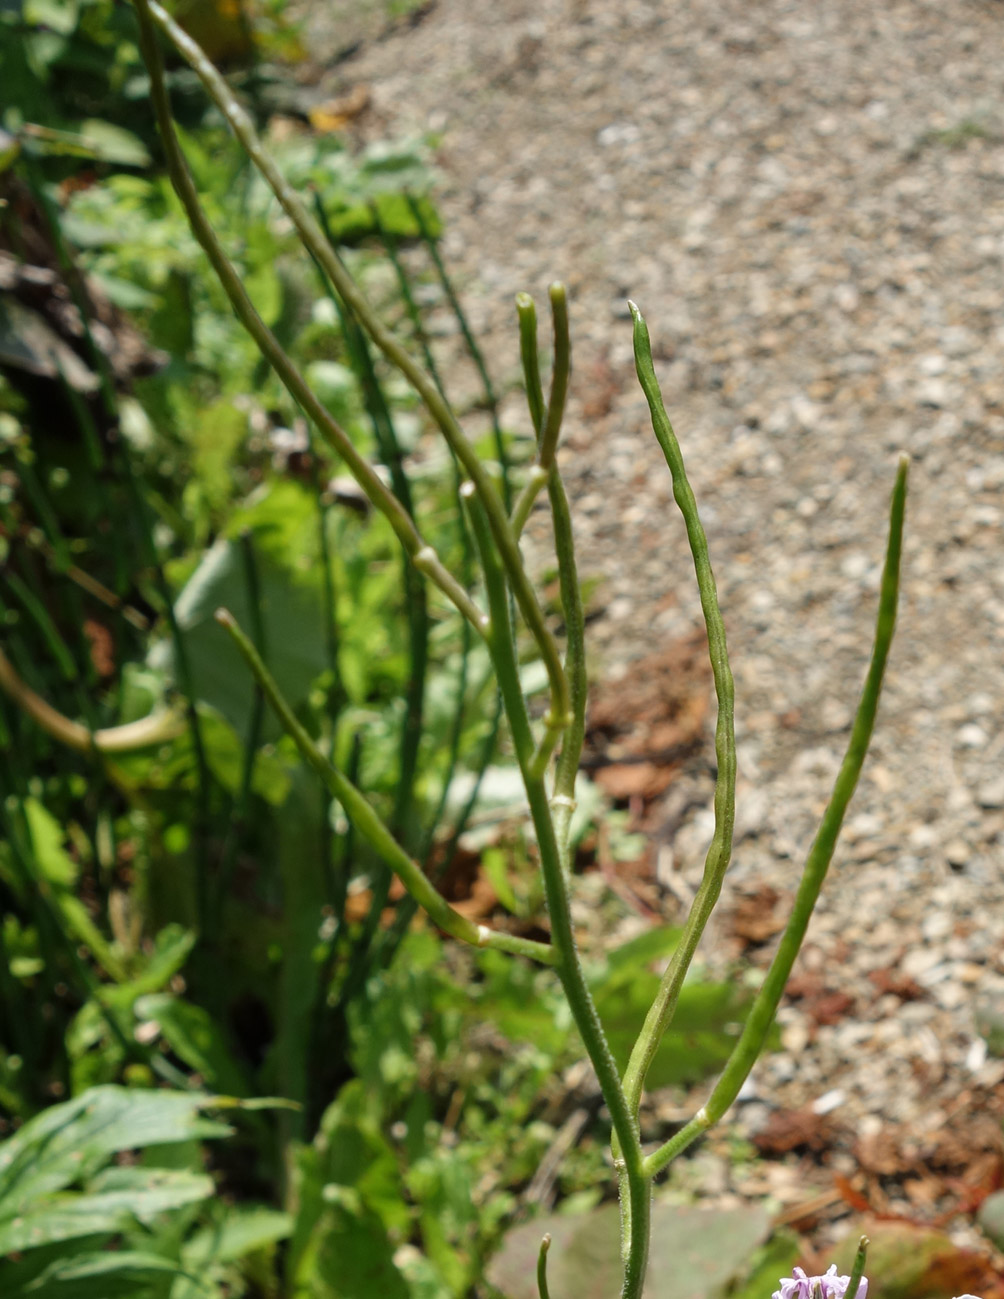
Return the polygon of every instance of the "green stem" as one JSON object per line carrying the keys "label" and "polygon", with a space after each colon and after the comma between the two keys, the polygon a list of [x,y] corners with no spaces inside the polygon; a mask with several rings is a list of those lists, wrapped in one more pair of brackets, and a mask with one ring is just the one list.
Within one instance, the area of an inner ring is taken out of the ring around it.
{"label": "green stem", "polygon": [[857,1293],[865,1271],[867,1256],[867,1250],[871,1240],[863,1234],[860,1238],[847,1288],[845,1292],[846,1299],[856,1299]]}
{"label": "green stem", "polygon": [[493,546],[481,502],[469,482],[461,488],[484,569],[490,616],[487,640],[495,667],[536,834],[558,973],[575,1022],[597,1077],[611,1116],[628,1194],[626,1210],[631,1229],[630,1249],[626,1251],[622,1299],[639,1299],[646,1269],[650,1223],[650,1184],[643,1171],[637,1122],[626,1101],[613,1057],[581,966],[572,925],[568,890],[544,779],[533,770],[534,746],[511,630],[508,599],[501,562]]}
{"label": "green stem", "polygon": [[539,1299],[550,1299],[547,1278],[547,1257],[551,1242],[551,1234],[546,1232],[542,1238],[538,1256],[537,1279]]}
{"label": "green stem", "polygon": [[[406,844],[412,839],[414,792],[423,727],[426,678],[428,663],[429,620],[425,585],[405,554],[402,579],[404,602],[409,634],[409,674],[399,740],[399,772],[391,828]],[[315,261],[322,284],[337,310],[350,359],[361,389],[380,457],[389,470],[394,494],[414,520],[415,512],[410,483],[388,403],[375,368],[367,339],[357,321],[345,307],[322,267]],[[385,877],[383,888],[376,891],[372,915],[379,918],[389,887],[389,877]],[[318,221],[329,243],[334,242],[322,205],[317,202]]]}
{"label": "green stem", "polygon": [[507,512],[511,507],[510,467],[498,412],[498,401],[484,356],[472,331],[451,279],[441,258],[437,242],[429,229],[419,202],[412,193],[405,195],[407,204],[432,261],[442,288],[456,319],[465,344],[481,380],[485,396],[485,404],[489,412],[497,457],[501,472],[503,504]]}
{"label": "green stem", "polygon": [[548,288],[552,311],[554,350],[551,385],[546,416],[540,439],[539,463],[543,469],[550,470],[555,458],[560,430],[565,408],[571,365],[570,339],[566,289],[563,283],[555,282]]}
{"label": "green stem", "polygon": [[907,484],[908,462],[905,456],[900,461],[891,502],[889,531],[872,655],[849,743],[818,831],[808,855],[791,914],[777,952],[749,1014],[742,1033],[707,1103],[689,1123],[643,1162],[646,1174],[655,1175],[723,1115],[734,1101],[763,1048],[826,875],[848,805],[857,784],[874,727],[885,668],[895,628]]}
{"label": "green stem", "polygon": [[419,866],[398,843],[362,794],[323,754],[296,717],[251,641],[227,610],[219,609],[215,618],[230,634],[269,703],[306,762],[314,769],[331,795],[337,799],[358,831],[391,869],[439,928],[454,937],[475,946],[522,954],[547,964],[556,964],[559,955],[549,945],[495,932],[468,920],[453,908],[434,888]]}
{"label": "green stem", "polygon": [[376,202],[370,202],[370,211],[375,226],[394,269],[408,318],[411,324],[415,341],[421,352],[424,364],[443,400],[447,400],[445,391],[411,287],[408,276],[399,254],[396,240],[383,225]]}
{"label": "green stem", "polygon": [[684,927],[684,931],[630,1057],[624,1080],[624,1088],[634,1112],[638,1112],[645,1077],[676,1007],[683,982],[718,898],[731,855],[735,813],[736,754],[734,724],[734,685],[728,659],[725,630],[705,535],[692,489],[687,478],[681,450],[665,410],[655,373],[647,327],[636,306],[631,303],[637,373],[650,408],[654,431],[670,468],[675,499],[684,518],[697,578],[718,704],[715,746],[718,771],[714,800],[715,829],[706,857],[702,881]]}
{"label": "green stem", "polygon": [[519,316],[521,353],[530,411],[538,437],[538,453],[537,460],[513,509],[511,522],[514,533],[519,536],[539,491],[549,480],[555,461],[558,440],[566,402],[570,370],[570,340],[566,290],[563,284],[556,282],[549,287],[554,335],[554,359],[550,395],[545,413],[541,417],[542,397],[538,362],[530,359],[530,354],[536,355],[536,329],[534,304],[525,294],[517,299],[517,311]]}
{"label": "green stem", "polygon": [[569,680],[573,719],[564,734],[556,768],[552,803],[565,869],[570,871],[568,832],[575,805],[575,786],[585,733],[588,686],[585,647],[585,617],[577,571],[571,517],[566,493],[558,468],[555,464],[550,471],[548,485],[559,574],[559,585],[565,621],[566,649],[565,667]]}
{"label": "green stem", "polygon": [[[545,664],[551,688],[551,711],[554,717],[566,717],[569,710],[568,689],[558,650],[523,564],[506,509],[488,473],[435,384],[394,335],[383,325],[323,234],[322,230],[262,145],[250,117],[236,101],[226,83],[201,50],[155,0],[134,0],[141,22],[141,41],[151,74],[151,91],[166,144],[170,135],[169,163],[173,181],[183,163],[174,134],[151,24],[156,21],[195,72],[291,220],[305,246],[323,266],[339,294],[374,342],[417,392],[479,493],[517,604]],[[191,198],[182,197],[197,237],[211,257],[218,275],[224,277],[216,260],[224,255],[200,208],[197,224],[189,204],[199,205],[187,168],[184,182]],[[292,363],[254,312],[257,323],[252,335],[289,388],[290,380],[279,366],[292,370]],[[369,466],[357,468],[340,445],[346,435],[338,428],[338,448],[371,499],[393,519],[374,493],[389,495]],[[323,427],[329,428],[334,423],[303,383],[306,395],[294,394],[316,421],[315,409],[322,411]],[[436,581],[451,583],[451,600],[466,612],[458,600],[470,601],[440,564]],[[238,279],[239,296],[253,312]],[[235,296],[226,288],[237,311]],[[238,314],[247,327],[242,307]],[[362,459],[352,450],[356,463]],[[210,252],[209,239],[217,251]]]}
{"label": "green stem", "polygon": [[0,687],[41,729],[67,747],[86,754],[94,752],[105,755],[130,752],[174,739],[185,729],[185,723],[178,711],[164,710],[127,724],[95,731],[61,714],[24,682],[5,653],[0,649]]}
{"label": "green stem", "polygon": [[[319,401],[291,359],[257,313],[234,266],[229,261],[203,209],[174,129],[153,22],[154,16],[187,57],[199,59],[196,69],[202,77],[208,68],[225,93],[224,100],[255,135],[250,122],[232,99],[228,88],[195,45],[153,0],[135,0],[142,52],[151,78],[151,94],[171,180],[184,208],[191,227],[208,258],[237,316],[287,389],[350,470],[372,503],[385,515],[416,567],[425,574],[481,633],[485,624],[482,613],[419,533],[412,519],[366,459],[358,453],[347,433]],[[336,279],[336,286],[354,311],[360,296],[351,281],[352,302]],[[328,245],[315,221],[311,221],[320,248]],[[348,279],[338,263],[340,280]],[[330,267],[324,257],[319,258],[330,273]],[[298,210],[307,214],[297,199]]]}
{"label": "green stem", "polygon": [[535,435],[539,443],[544,421],[545,410],[537,344],[537,320],[534,300],[528,293],[521,292],[516,295],[516,303],[519,325],[521,359],[527,400]]}

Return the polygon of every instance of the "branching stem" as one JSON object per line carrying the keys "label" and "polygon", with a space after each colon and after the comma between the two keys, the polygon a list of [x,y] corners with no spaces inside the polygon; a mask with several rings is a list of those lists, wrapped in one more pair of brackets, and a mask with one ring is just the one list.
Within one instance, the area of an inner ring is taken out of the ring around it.
{"label": "branching stem", "polygon": [[693,492],[687,478],[682,453],[665,410],[654,368],[648,329],[635,304],[631,303],[637,373],[650,408],[654,431],[668,463],[672,477],[674,495],[685,522],[697,578],[718,704],[715,744],[718,771],[714,800],[715,828],[706,857],[702,881],[686,921],[683,933],[631,1054],[624,1080],[625,1091],[635,1114],[638,1110],[646,1075],[674,1013],[685,977],[720,894],[731,855],[735,812],[736,757],[734,722],[734,683],[728,659],[725,630],[704,531]]}
{"label": "branching stem", "polygon": [[[435,551],[425,541],[405,509],[309,387],[302,374],[258,314],[204,212],[174,128],[153,22],[155,17],[189,59],[198,59],[196,70],[204,80],[211,71],[213,87],[225,91],[226,102],[250,126],[250,121],[232,98],[226,84],[194,43],[153,0],[135,0],[142,52],[151,78],[151,98],[156,114],[170,177],[195,235],[204,250],[236,314],[286,388],[350,470],[372,503],[385,515],[412,561],[481,633],[485,620],[468,594],[443,565]],[[315,222],[308,216],[321,244],[328,246]],[[340,284],[335,283],[344,298],[349,299]],[[347,278],[339,262],[340,279]],[[359,314],[354,300],[348,304]],[[354,298],[360,297],[352,284]]]}
{"label": "branching stem", "polygon": [[742,1033],[710,1097],[699,1113],[667,1142],[644,1160],[645,1173],[654,1176],[728,1110],[762,1051],[791,970],[803,940],[831,860],[846,810],[858,781],[874,727],[885,668],[893,636],[897,609],[908,469],[906,456],[900,460],[891,502],[889,533],[882,580],[874,644],[870,663],[846,752],[818,831],[808,855],[791,914],[775,956],[749,1014]]}
{"label": "branching stem", "polygon": [[533,770],[533,739],[522,690],[509,620],[509,607],[503,569],[493,546],[480,501],[469,483],[461,488],[484,569],[491,622],[487,640],[498,678],[536,834],[554,948],[559,952],[557,968],[568,1003],[609,1109],[620,1153],[626,1197],[625,1215],[630,1224],[630,1248],[625,1251],[625,1275],[621,1299],[639,1299],[646,1269],[650,1224],[650,1184],[643,1172],[637,1122],[627,1103],[616,1066],[581,965],[572,924],[568,888],[544,779]]}
{"label": "branching stem", "polygon": [[501,933],[476,925],[458,912],[438,893],[419,866],[397,842],[363,795],[322,753],[295,715],[250,639],[227,610],[221,609],[216,612],[216,620],[230,635],[288,735],[292,738],[303,758],[319,776],[330,794],[338,800],[348,818],[439,928],[453,937],[477,947],[486,947],[524,955],[549,965],[556,965],[560,955],[549,945]]}
{"label": "branching stem", "polygon": [[4,653],[0,650],[0,686],[16,704],[52,737],[69,748],[84,753],[95,751],[108,756],[132,752],[177,738],[187,728],[184,716],[177,710],[165,709],[133,722],[93,731],[59,712],[25,683]]}
{"label": "branching stem", "polygon": [[[551,691],[551,713],[556,717],[568,716],[568,688],[558,650],[532,586],[524,570],[517,540],[500,496],[490,476],[431,377],[380,320],[338,256],[304,202],[288,182],[263,145],[248,114],[235,99],[226,82],[199,47],[155,0],[134,0],[143,26],[148,29],[143,52],[151,71],[153,96],[163,137],[174,141],[168,151],[172,180],[184,168],[190,197],[181,195],[198,238],[214,261],[214,269],[224,278],[202,233],[219,248],[213,232],[197,229],[191,206],[199,204],[174,134],[162,76],[158,90],[153,73],[160,60],[148,24],[156,22],[195,71],[206,90],[293,223],[305,246],[323,267],[344,302],[381,351],[417,392],[480,496],[496,546],[521,615],[537,645],[548,674]],[[387,514],[386,508],[371,493],[371,480],[363,481],[355,465],[346,458],[367,494]],[[316,419],[315,408],[321,407],[308,389],[311,418]],[[269,332],[269,348],[282,350]],[[293,365],[283,353],[287,367]],[[257,325],[268,333],[260,319]]]}

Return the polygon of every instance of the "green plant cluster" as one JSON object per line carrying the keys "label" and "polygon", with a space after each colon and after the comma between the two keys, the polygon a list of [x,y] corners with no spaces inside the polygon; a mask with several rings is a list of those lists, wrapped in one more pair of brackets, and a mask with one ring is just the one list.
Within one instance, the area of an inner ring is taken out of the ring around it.
{"label": "green plant cluster", "polygon": [[[646,1269],[652,1177],[724,1112],[762,1049],[866,751],[893,624],[906,471],[898,479],[875,655],[847,757],[777,958],[757,999],[695,978],[691,963],[729,862],[734,792],[731,680],[704,535],[655,381],[646,326],[634,310],[637,365],[692,542],[719,698],[716,831],[699,897],[682,931],[654,930],[601,958],[579,956],[569,910],[586,693],[582,606],[567,503],[555,459],[569,370],[565,292],[553,287],[554,353],[550,397],[543,399],[533,302],[519,298],[520,343],[532,430],[521,438],[501,429],[494,386],[440,257],[423,150],[387,144],[353,156],[336,138],[270,127],[246,79],[249,114],[167,11],[142,0],[144,72],[137,71],[135,32],[104,4],[22,6],[0,26],[0,65],[16,66],[34,95],[4,120],[0,222],[0,781],[0,1105],[13,1135],[0,1145],[0,1292],[14,1296],[422,1296],[467,1295],[557,1133],[561,1073],[586,1049],[611,1115],[622,1205],[624,1296],[637,1299]],[[467,824],[517,767],[532,817],[533,885],[501,837],[484,852],[483,869],[516,924],[478,925],[435,889]],[[162,147],[119,101],[84,120],[63,75],[93,46],[152,93],[171,180],[147,163]],[[553,520],[567,654],[558,647],[518,554],[519,531],[545,488]],[[429,300],[451,311],[483,390],[470,441],[444,391],[425,325]],[[637,1113],[644,1084],[691,1083],[721,1070],[708,1106],[655,1153],[641,1151]],[[580,1208],[608,1193],[604,1125],[597,1112],[558,1178],[561,1191]],[[154,21],[191,66],[163,72]],[[208,88],[214,112],[191,114],[192,73]],[[24,55],[10,55],[11,32],[29,36]],[[427,436],[429,416],[446,436],[447,452]]]}
{"label": "green plant cluster", "polygon": [[[250,628],[297,714],[433,871],[445,866],[474,807],[512,800],[488,655],[458,620],[427,612],[389,526],[352,492],[231,315],[166,179],[148,164],[157,142],[126,88],[142,75],[129,22],[111,6],[81,5],[60,20],[30,6],[0,30],[0,56],[9,70],[18,43],[33,79],[4,123],[13,144],[1,175],[0,247],[20,266],[43,265],[86,323],[68,342],[42,307],[27,321],[15,290],[0,296],[5,381],[0,388],[0,650],[20,689],[84,728],[82,740],[44,726],[19,697],[1,695],[0,1113],[21,1131],[0,1148],[7,1159],[58,1124],[66,1160],[58,1179],[0,1186],[0,1223],[28,1222],[0,1269],[2,1293],[77,1295],[320,1293],[336,1239],[386,1270],[392,1293],[465,1294],[556,1132],[546,1098],[579,1049],[552,978],[491,956],[472,985],[431,931],[407,936],[411,900],[389,903],[389,874],[318,785],[248,686],[238,654],[211,615],[225,604]],[[184,139],[203,199],[267,321],[363,452],[378,461],[450,563],[471,570],[471,537],[456,524],[454,464],[428,450],[414,398],[387,372],[316,267],[304,262],[264,185],[211,119],[191,120]],[[387,143],[355,156],[338,139],[301,132],[275,144],[287,177],[312,194],[331,236],[407,337],[430,358],[421,303],[440,301],[466,321],[434,245],[439,229],[423,150]],[[627,1043],[639,1025],[652,967],[676,939],[656,930],[656,943],[614,955],[594,973],[614,1039]],[[209,1151],[204,1126],[155,1140],[132,1120],[144,1096],[204,1104],[197,1089],[243,1100],[236,1138]],[[667,1077],[689,1082],[724,1059],[739,1005],[729,988],[694,986],[717,1006],[666,1046]],[[483,867],[512,914],[533,921],[543,899],[517,838],[488,846]],[[607,1180],[600,1142],[590,1135],[562,1175],[563,1193],[598,1199]],[[484,389],[485,451],[504,465],[521,447],[498,428],[496,393],[471,338]],[[148,361],[122,380],[98,341],[107,327]],[[100,1161],[75,1164],[94,1116],[113,1133]],[[110,739],[153,718],[152,744]],[[262,1093],[296,1104],[273,1112],[246,1109]],[[26,339],[42,362],[33,374],[11,350]],[[317,1202],[318,1187],[345,1186],[341,1203]],[[130,1197],[140,1183],[161,1188],[131,1211]],[[329,1168],[331,1133],[352,1156]],[[78,64],[99,67],[91,103]]]}

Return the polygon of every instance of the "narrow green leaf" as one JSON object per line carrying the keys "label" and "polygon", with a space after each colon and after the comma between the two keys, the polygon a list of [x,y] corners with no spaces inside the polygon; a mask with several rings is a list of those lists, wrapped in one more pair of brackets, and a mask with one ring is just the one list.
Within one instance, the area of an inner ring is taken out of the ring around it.
{"label": "narrow green leaf", "polygon": [[195,1234],[184,1248],[183,1255],[186,1266],[193,1268],[212,1262],[217,1263],[236,1261],[246,1255],[266,1248],[290,1236],[293,1228],[293,1215],[259,1205],[242,1205],[227,1209],[220,1222],[204,1228]]}
{"label": "narrow green leaf", "polygon": [[181,1171],[139,1168],[113,1168],[95,1181],[94,1193],[62,1194],[42,1197],[34,1201],[30,1209],[0,1219],[0,1257],[60,1241],[122,1230],[135,1218],[147,1224],[159,1213],[210,1198],[215,1187],[208,1176]]}
{"label": "narrow green leaf", "polygon": [[214,1098],[204,1094],[132,1089],[104,1085],[40,1113],[0,1147],[0,1213],[6,1220],[27,1211],[38,1198],[93,1176],[110,1157],[119,1151],[159,1144],[227,1136],[233,1130],[225,1124],[202,1117],[202,1110],[214,1104]]}

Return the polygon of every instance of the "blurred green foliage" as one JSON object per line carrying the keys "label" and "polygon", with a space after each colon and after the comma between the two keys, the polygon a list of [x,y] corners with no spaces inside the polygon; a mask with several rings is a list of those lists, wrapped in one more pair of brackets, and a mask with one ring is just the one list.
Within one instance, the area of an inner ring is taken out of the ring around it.
{"label": "blurred green foliage", "polygon": [[[468,1293],[557,1130],[578,1045],[553,974],[491,953],[474,960],[408,923],[414,913],[276,728],[212,613],[226,604],[248,628],[301,719],[376,804],[404,844],[434,872],[447,867],[473,808],[512,801],[487,657],[453,615],[418,592],[389,527],[361,503],[235,322],[160,171],[128,9],[109,0],[27,0],[0,8],[0,79],[11,88],[0,168],[0,334],[0,647],[24,683],[64,715],[98,731],[174,707],[186,724],[145,749],[112,755],[72,753],[0,694],[0,1131],[0,1230],[0,1293],[76,1299],[219,1296],[450,1296]],[[264,317],[357,444],[380,464],[446,562],[471,580],[452,462],[428,441],[414,401],[369,353],[255,177],[180,73],[174,83],[189,158],[205,204]],[[306,127],[274,129],[271,142],[292,182],[312,191],[337,247],[391,322],[424,348],[423,310],[456,303],[431,246],[439,230],[423,148],[386,142],[359,153]],[[729,986],[687,986],[676,1024],[654,1066],[659,1082],[690,1083],[718,1065],[730,1048],[741,1001]],[[656,929],[596,965],[593,988],[615,1050],[624,1057],[676,934]],[[528,845],[494,838],[482,860],[502,906],[525,925],[540,919],[542,900]],[[558,1193],[595,1204],[610,1183],[597,1113],[559,1174]],[[233,1132],[204,1115],[208,1093],[237,1099]],[[485,385],[486,451],[503,447],[494,392]],[[250,1103],[263,1093],[290,1103],[272,1113]]]}

